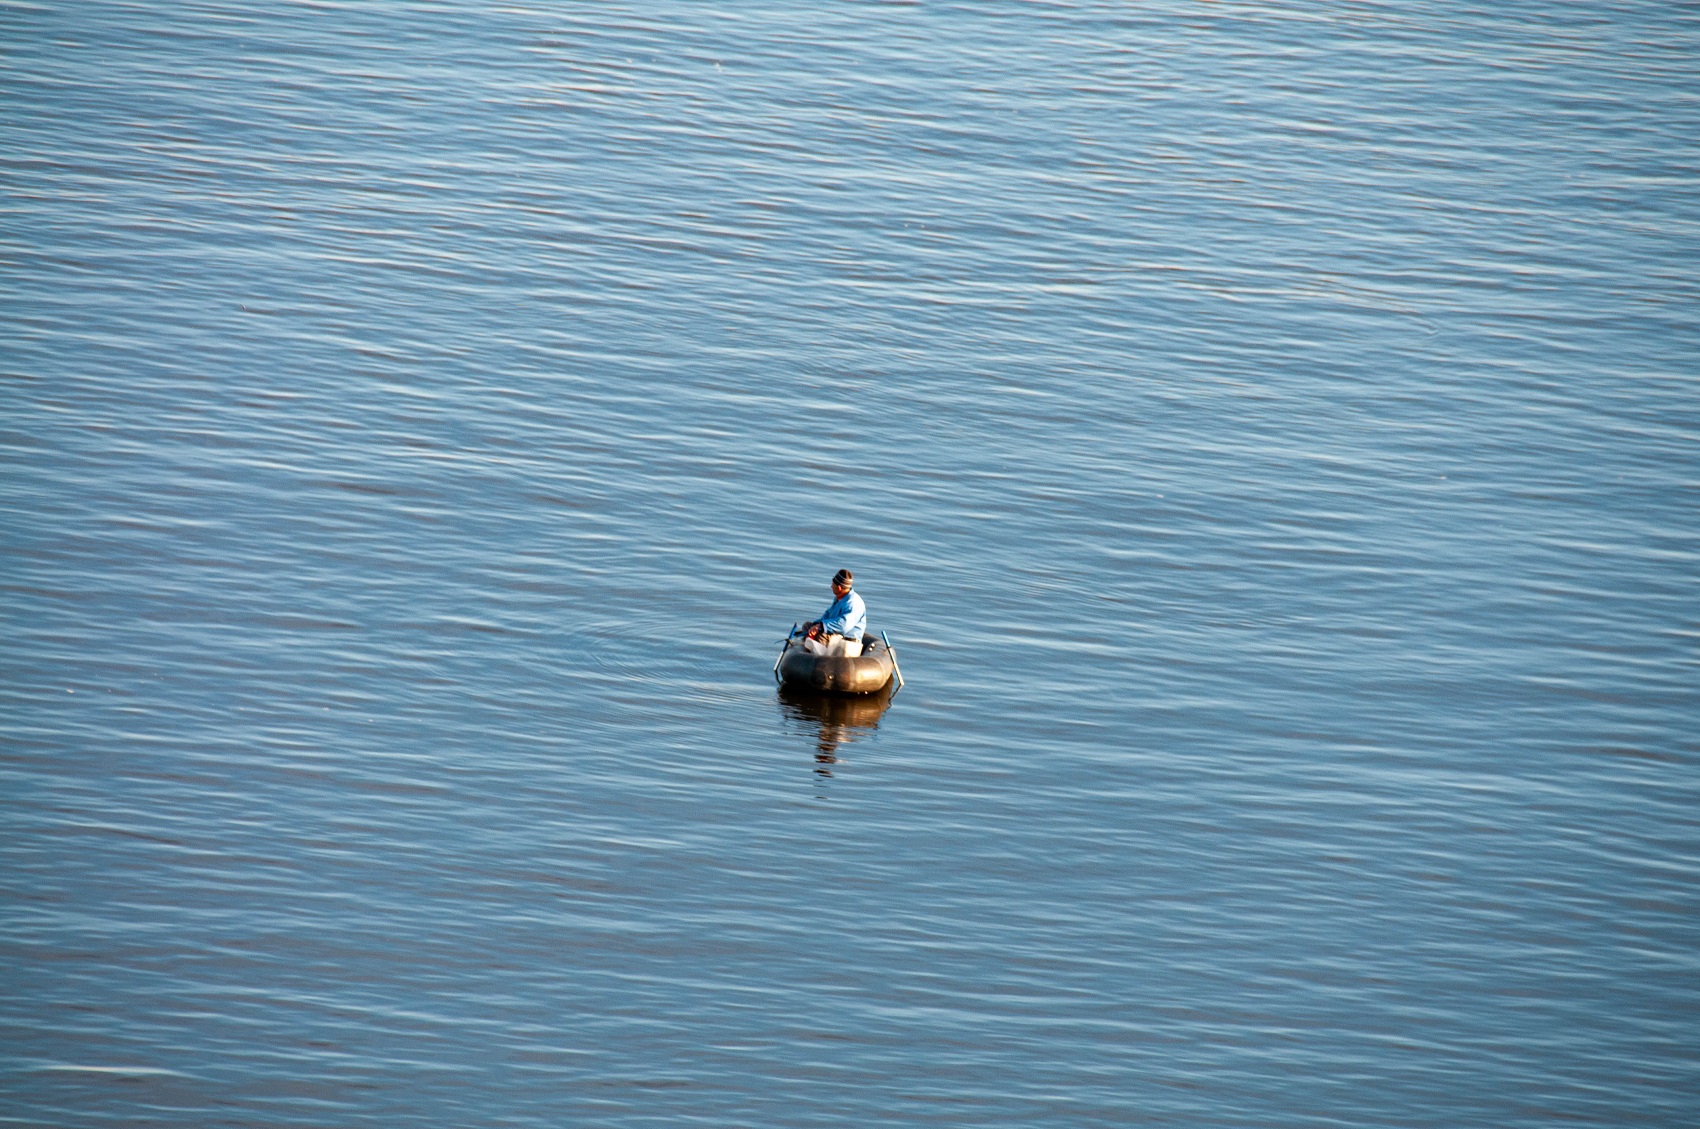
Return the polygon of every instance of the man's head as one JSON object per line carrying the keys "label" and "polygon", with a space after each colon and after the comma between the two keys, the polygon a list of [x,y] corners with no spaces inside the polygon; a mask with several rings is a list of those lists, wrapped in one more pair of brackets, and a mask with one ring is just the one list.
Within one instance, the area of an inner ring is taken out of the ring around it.
{"label": "man's head", "polygon": [[836,597],[841,597],[852,589],[853,583],[853,577],[850,571],[846,569],[839,569],[832,579],[832,589]]}

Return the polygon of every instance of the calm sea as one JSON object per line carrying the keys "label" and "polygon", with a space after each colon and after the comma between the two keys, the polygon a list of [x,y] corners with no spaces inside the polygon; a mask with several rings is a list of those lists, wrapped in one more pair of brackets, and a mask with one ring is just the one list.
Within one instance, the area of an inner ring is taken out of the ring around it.
{"label": "calm sea", "polygon": [[[1700,1115],[1700,93],[1700,8],[1674,3],[741,0],[737,3],[9,0],[0,7],[1,316],[0,1125],[42,1127],[1335,1127],[1693,1126]],[[769,673],[782,634],[827,605],[834,569],[848,566],[908,679],[894,700],[826,703],[780,697]]]}

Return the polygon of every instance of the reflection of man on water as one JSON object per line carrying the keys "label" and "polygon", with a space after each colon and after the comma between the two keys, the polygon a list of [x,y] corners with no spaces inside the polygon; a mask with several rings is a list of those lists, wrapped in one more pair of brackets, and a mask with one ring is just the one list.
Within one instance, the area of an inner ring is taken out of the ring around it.
{"label": "reflection of man on water", "polygon": [[841,747],[875,730],[891,700],[890,687],[879,692],[865,695],[825,695],[784,688],[779,691],[779,700],[784,712],[789,718],[806,726],[815,746],[815,760],[820,767],[839,763],[838,752]]}
{"label": "reflection of man on water", "polygon": [[856,657],[861,655],[866,616],[865,605],[860,596],[852,590],[853,576],[848,569],[840,569],[832,578],[832,589],[835,599],[818,620],[805,625],[804,649],[817,655]]}

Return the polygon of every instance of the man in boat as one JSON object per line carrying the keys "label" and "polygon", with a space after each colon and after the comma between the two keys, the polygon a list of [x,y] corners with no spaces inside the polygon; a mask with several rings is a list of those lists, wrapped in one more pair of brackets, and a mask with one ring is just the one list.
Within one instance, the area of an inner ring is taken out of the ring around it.
{"label": "man in boat", "polygon": [[805,624],[804,649],[819,655],[857,657],[861,655],[866,618],[865,604],[859,595],[852,590],[853,576],[848,569],[840,569],[832,579],[833,602],[818,620]]}

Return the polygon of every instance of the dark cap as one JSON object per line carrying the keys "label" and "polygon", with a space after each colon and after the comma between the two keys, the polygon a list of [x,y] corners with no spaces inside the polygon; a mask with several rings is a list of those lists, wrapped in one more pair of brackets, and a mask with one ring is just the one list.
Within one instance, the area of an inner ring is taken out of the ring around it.
{"label": "dark cap", "polygon": [[853,575],[848,569],[840,569],[834,575],[832,580],[833,586],[853,587]]}

